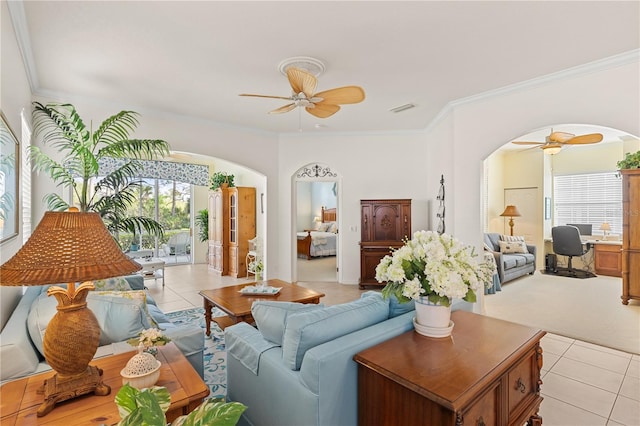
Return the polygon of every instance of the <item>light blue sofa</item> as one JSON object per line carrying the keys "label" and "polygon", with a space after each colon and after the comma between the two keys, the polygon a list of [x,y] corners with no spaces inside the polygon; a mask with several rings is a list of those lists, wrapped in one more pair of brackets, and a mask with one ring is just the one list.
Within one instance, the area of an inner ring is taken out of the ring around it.
{"label": "light blue sofa", "polygon": [[[47,286],[32,286],[27,289],[2,330],[0,334],[0,381],[7,381],[50,369],[40,351],[41,345],[41,338],[36,319],[38,315],[51,317],[55,312],[56,298],[46,296]],[[93,295],[91,291],[87,297],[88,305],[95,313],[101,323],[101,346],[96,354],[101,356],[131,350],[131,346],[123,342],[108,341],[109,337],[119,336],[126,340],[124,336],[135,337],[139,331],[150,326],[145,312],[122,298]],[[204,332],[199,326],[178,326],[172,323],[147,294],[146,306],[149,314],[155,322],[183,353],[202,378],[203,376]],[[125,278],[131,290],[144,290],[144,279],[137,274]],[[34,308],[43,312],[31,312]]]}
{"label": "light blue sofa", "polygon": [[[352,357],[358,352],[413,329],[414,304],[399,305],[393,300],[384,300],[378,292],[367,292],[359,299],[345,304],[326,307],[301,307],[291,303],[292,310],[282,309],[283,313],[274,312],[272,307],[285,302],[255,302],[252,311],[258,329],[243,322],[224,329],[227,351],[227,397],[229,401],[237,401],[249,406],[240,419],[239,425],[254,425],[293,426],[320,425],[333,426],[357,424],[357,365]],[[460,309],[471,310],[472,304],[461,301],[452,305],[452,310]]]}

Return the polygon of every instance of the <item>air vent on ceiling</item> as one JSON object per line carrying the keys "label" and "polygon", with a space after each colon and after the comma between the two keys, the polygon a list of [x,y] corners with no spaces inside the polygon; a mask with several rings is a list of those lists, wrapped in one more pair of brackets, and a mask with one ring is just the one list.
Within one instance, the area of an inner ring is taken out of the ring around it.
{"label": "air vent on ceiling", "polygon": [[397,113],[405,111],[412,108],[416,107],[416,105],[412,103],[407,103],[409,104],[406,104],[390,109],[391,112]]}

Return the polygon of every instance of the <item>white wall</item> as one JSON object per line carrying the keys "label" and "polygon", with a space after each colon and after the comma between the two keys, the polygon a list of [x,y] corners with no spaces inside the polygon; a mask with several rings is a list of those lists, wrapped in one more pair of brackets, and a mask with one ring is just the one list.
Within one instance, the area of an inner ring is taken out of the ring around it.
{"label": "white wall", "polygon": [[[586,123],[618,129],[636,136],[640,134],[640,78],[640,67],[636,56],[634,61],[608,69],[570,75],[561,79],[528,86],[497,96],[454,105],[452,114],[428,132],[429,148],[428,164],[430,169],[435,169],[442,164],[455,164],[447,193],[453,197],[453,203],[447,211],[448,218],[452,212],[455,237],[481,247],[482,225],[478,215],[472,213],[480,211],[481,163],[490,153],[519,135],[526,134],[531,130],[558,123]],[[434,186],[435,178],[435,172],[430,177],[429,185]]]}
{"label": "white wall", "polygon": [[[26,77],[26,73],[17,44],[13,27],[8,11],[7,2],[2,1],[0,7],[0,17],[1,21],[0,32],[1,71],[0,76],[0,108],[8,123],[15,134],[20,140],[22,127],[21,120],[21,114],[23,110],[30,112],[31,91]],[[1,287],[0,292],[0,329],[3,327],[15,305],[21,292],[21,287]],[[22,245],[22,221],[20,216],[17,237],[2,243],[0,247],[0,264],[4,263],[14,255]],[[21,189],[18,197],[23,197]],[[20,215],[23,208],[18,208]],[[29,112],[26,117],[31,117]]]}
{"label": "white wall", "polygon": [[317,162],[329,166],[332,171],[340,175],[338,209],[340,224],[340,244],[339,251],[342,255],[342,283],[357,284],[360,276],[359,244],[360,238],[360,200],[382,198],[412,198],[412,226],[414,230],[423,229],[427,223],[427,198],[425,158],[426,148],[423,132],[406,134],[319,135],[303,134],[281,134],[279,147],[281,167],[279,181],[279,212],[278,228],[283,236],[287,231],[291,237],[285,240],[281,239],[278,249],[279,269],[282,273],[281,278],[288,281],[291,277],[294,257],[292,218],[296,208],[292,204],[292,177],[299,168]]}

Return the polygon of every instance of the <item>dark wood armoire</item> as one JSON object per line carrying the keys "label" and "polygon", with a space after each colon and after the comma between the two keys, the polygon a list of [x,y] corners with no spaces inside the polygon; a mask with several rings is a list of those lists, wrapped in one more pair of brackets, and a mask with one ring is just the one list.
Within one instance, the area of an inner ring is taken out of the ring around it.
{"label": "dark wood armoire", "polygon": [[367,286],[383,286],[387,283],[378,283],[374,276],[376,268],[382,258],[391,253],[392,249],[400,247],[404,244],[404,240],[411,237],[411,199],[378,199],[376,200],[361,200],[361,232],[360,253],[361,265],[360,288]]}

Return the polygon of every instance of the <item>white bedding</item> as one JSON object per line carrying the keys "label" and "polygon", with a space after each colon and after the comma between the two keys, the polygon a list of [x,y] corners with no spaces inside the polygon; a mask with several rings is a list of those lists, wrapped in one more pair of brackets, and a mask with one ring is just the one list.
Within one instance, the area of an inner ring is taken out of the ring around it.
{"label": "white bedding", "polygon": [[[329,256],[336,255],[337,238],[337,234],[329,232],[310,231],[312,239],[310,250],[310,256],[312,257]],[[307,236],[307,232],[298,232],[297,235],[299,239],[303,239]]]}

